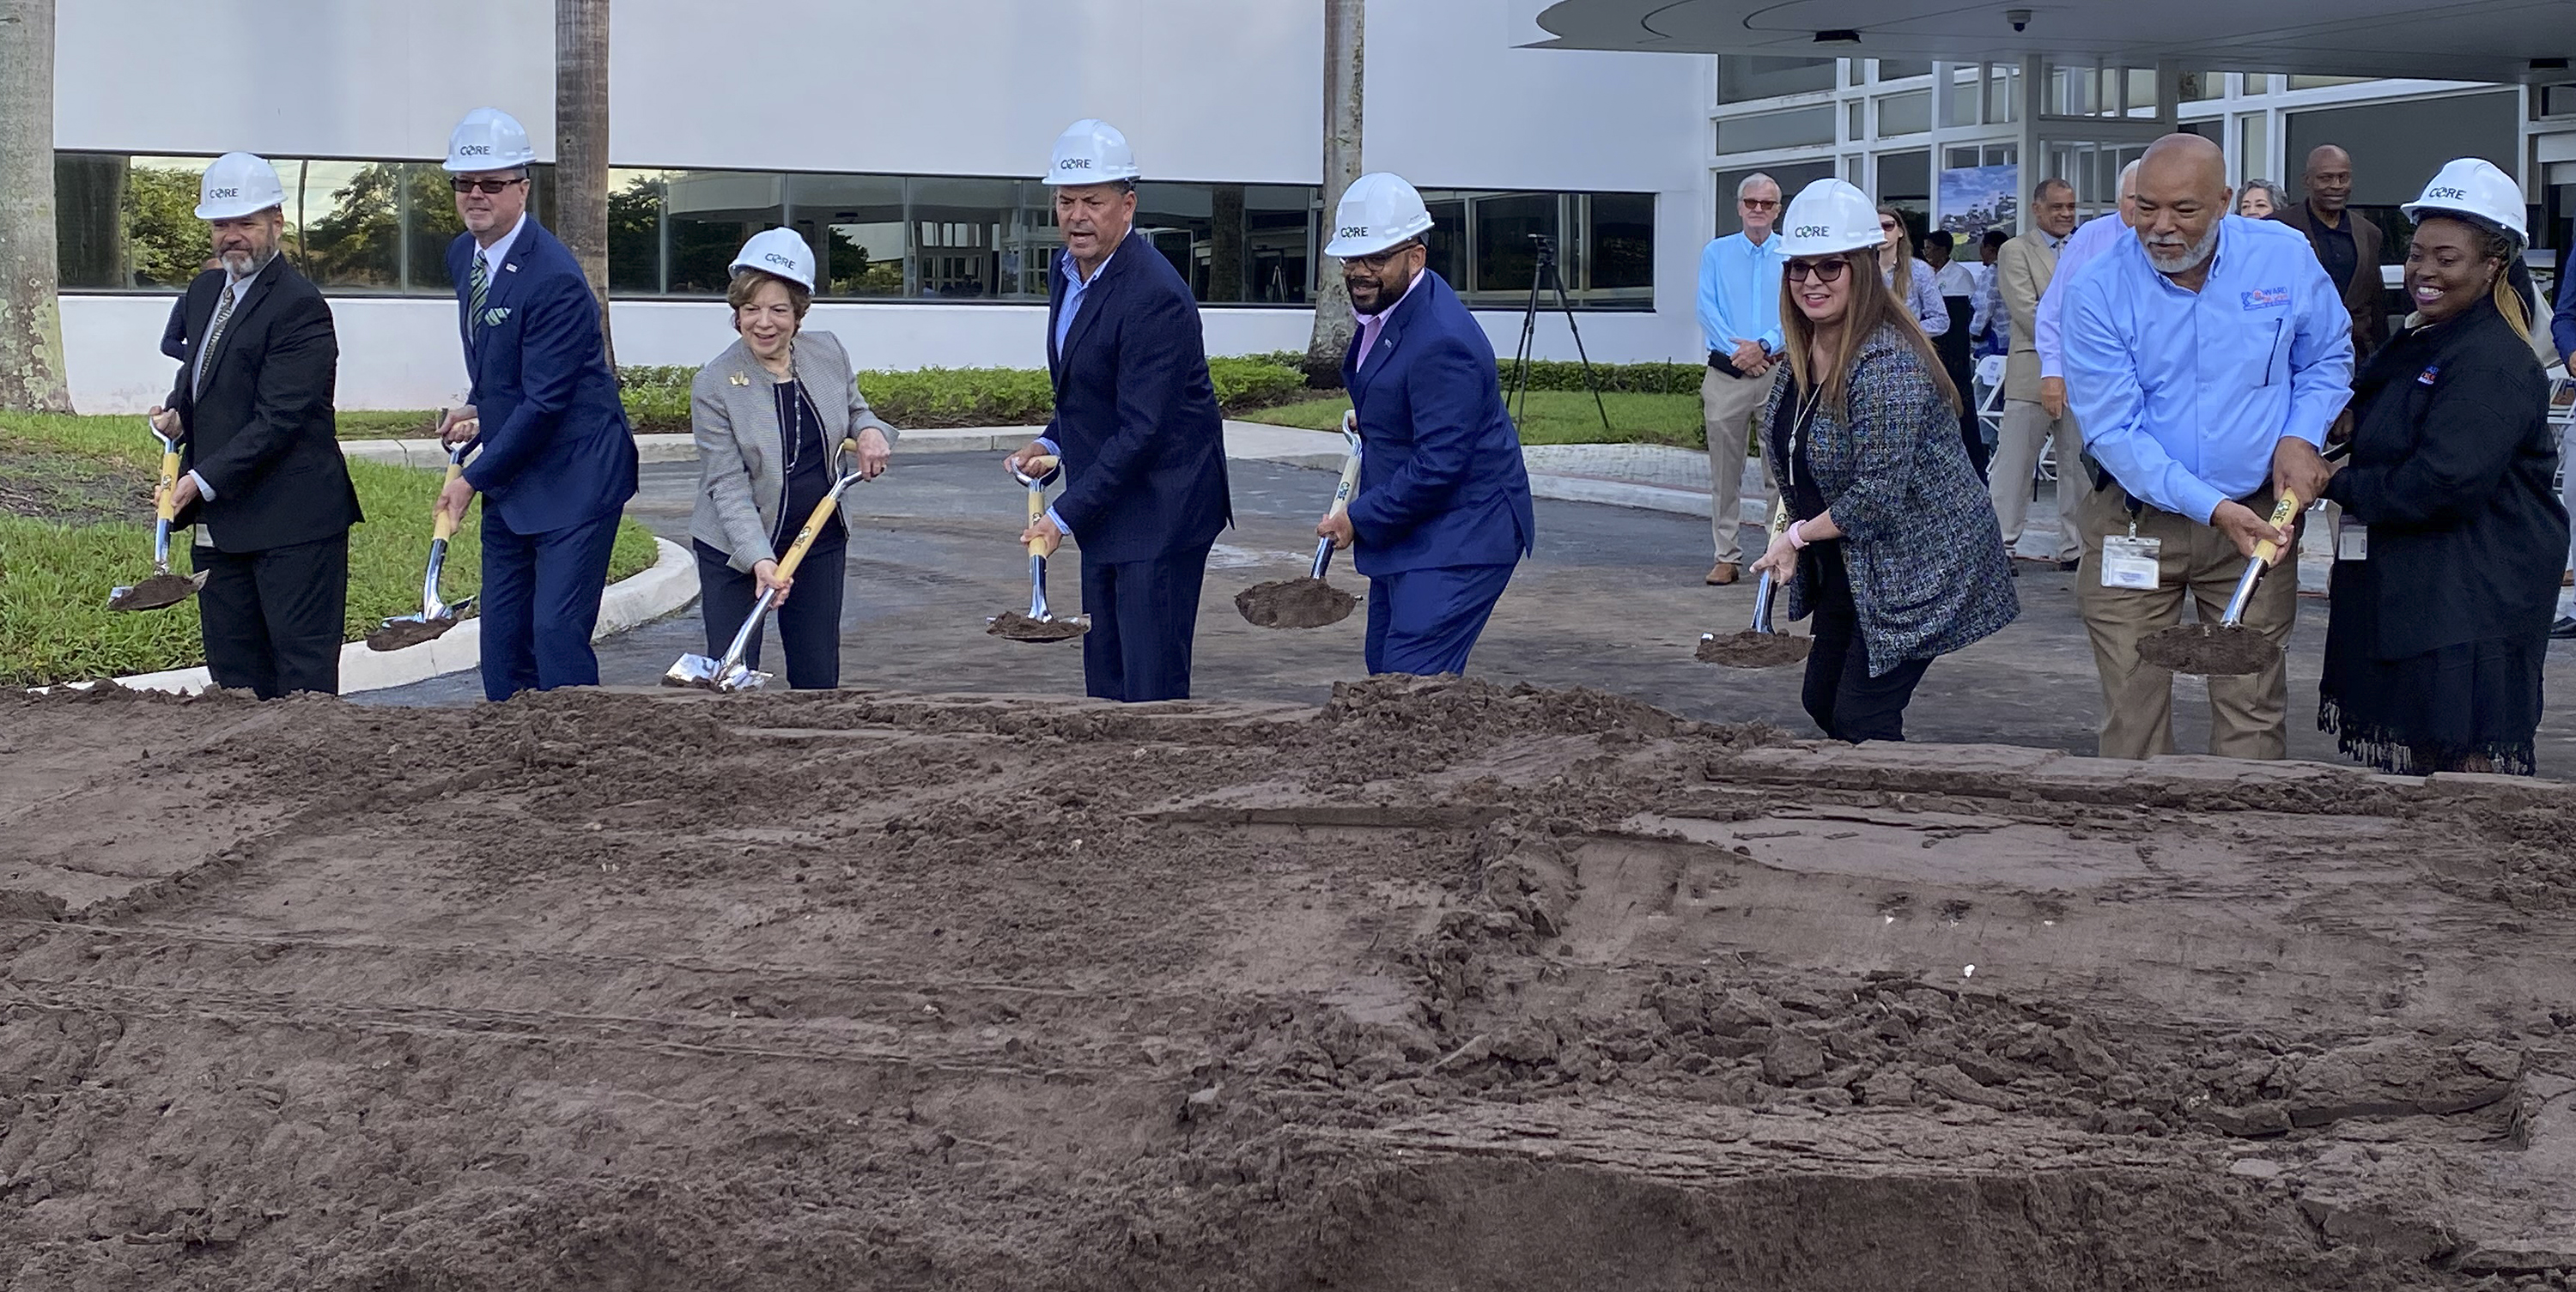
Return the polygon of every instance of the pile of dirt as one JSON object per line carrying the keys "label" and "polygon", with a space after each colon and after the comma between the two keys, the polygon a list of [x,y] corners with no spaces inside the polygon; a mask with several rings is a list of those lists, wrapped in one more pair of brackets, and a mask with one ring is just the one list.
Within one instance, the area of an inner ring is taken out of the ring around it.
{"label": "pile of dirt", "polygon": [[1621,697],[1444,678],[1344,683],[1324,707],[840,693],[564,692],[460,711],[95,693],[0,700],[0,1288],[18,1289],[1056,1288],[2441,1289],[2563,1287],[2576,1262],[2576,1008],[2576,842],[2560,787],[2181,759],[2125,766],[2031,750],[1823,745],[1684,721]]}
{"label": "pile of dirt", "polygon": [[1247,622],[1259,627],[1304,628],[1328,626],[1346,619],[1357,606],[1357,597],[1318,578],[1303,577],[1259,583],[1240,591],[1234,599],[1239,612]]}
{"label": "pile of dirt", "polygon": [[2150,666],[2179,672],[2221,676],[2255,674],[2281,660],[2281,650],[2258,631],[2240,626],[2230,627],[2204,622],[2173,626],[2149,635],[2139,642],[2140,659]]}
{"label": "pile of dirt", "polygon": [[1040,620],[1018,611],[1005,611],[988,622],[987,634],[1013,640],[1032,642],[1048,642],[1068,640],[1081,636],[1088,630],[1088,618],[1081,616],[1066,616]]}
{"label": "pile of dirt", "polygon": [[1762,669],[1804,662],[1814,642],[1811,637],[1745,630],[1724,636],[1704,635],[1694,655],[1699,662],[1737,668]]}

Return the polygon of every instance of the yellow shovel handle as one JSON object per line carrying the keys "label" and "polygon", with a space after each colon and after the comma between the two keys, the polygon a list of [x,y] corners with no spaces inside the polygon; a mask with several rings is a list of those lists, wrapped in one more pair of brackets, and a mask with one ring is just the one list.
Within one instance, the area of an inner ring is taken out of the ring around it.
{"label": "yellow shovel handle", "polygon": [[162,455],[156,501],[158,519],[164,522],[172,521],[175,516],[175,487],[179,473],[180,455],[176,448],[170,448]]}
{"label": "yellow shovel handle", "polygon": [[[452,537],[459,525],[459,517],[438,508],[434,498],[433,503],[433,539],[444,542]],[[442,488],[443,494],[445,484],[451,484],[462,477],[462,464],[451,459],[445,473]]]}
{"label": "yellow shovel handle", "polygon": [[[1042,479],[1058,466],[1060,459],[1053,455],[1038,455],[1023,464],[1022,471],[1033,479]],[[1033,486],[1027,489],[1027,511],[1029,523],[1033,525],[1045,516],[1045,506],[1041,488]],[[1042,556],[1046,555],[1044,544],[1038,540],[1031,540],[1028,545],[1029,556]]]}
{"label": "yellow shovel handle", "polygon": [[[2293,491],[2283,491],[2269,522],[2274,529],[2286,529],[2298,514],[2302,502]],[[2254,554],[2254,559],[2268,565],[2272,564],[2279,553],[2278,545],[2267,539],[2259,542]]]}
{"label": "yellow shovel handle", "polygon": [[1769,533],[1775,537],[1786,531],[1789,523],[1789,513],[1784,500],[1776,502],[1769,526]]}
{"label": "yellow shovel handle", "polygon": [[837,497],[828,494],[818,502],[787,552],[778,562],[777,577],[782,580],[791,578],[825,523],[837,508]]}

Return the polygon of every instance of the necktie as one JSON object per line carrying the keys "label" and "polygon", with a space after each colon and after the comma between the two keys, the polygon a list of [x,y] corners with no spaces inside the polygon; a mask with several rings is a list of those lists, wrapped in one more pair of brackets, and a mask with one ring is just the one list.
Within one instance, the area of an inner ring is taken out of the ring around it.
{"label": "necktie", "polygon": [[201,394],[212,359],[236,303],[237,282],[228,281],[198,353],[191,393],[192,397]]}
{"label": "necktie", "polygon": [[475,256],[469,278],[469,335],[478,338],[485,306],[488,284],[488,274],[486,258],[479,249]]}

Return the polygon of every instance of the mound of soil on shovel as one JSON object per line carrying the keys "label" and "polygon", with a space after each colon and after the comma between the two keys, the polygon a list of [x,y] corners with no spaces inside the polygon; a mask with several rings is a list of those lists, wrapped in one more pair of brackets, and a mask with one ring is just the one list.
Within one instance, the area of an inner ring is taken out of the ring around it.
{"label": "mound of soil on shovel", "polygon": [[115,611],[140,611],[166,608],[192,597],[203,585],[202,576],[181,575],[174,573],[155,573],[110,599],[108,609]]}
{"label": "mound of soil on shovel", "polygon": [[2183,673],[2225,676],[2257,673],[2281,659],[2280,650],[2259,632],[2243,626],[2225,627],[2210,623],[2190,623],[2161,630],[2142,639],[2138,647],[2141,660],[2148,665]]}
{"label": "mound of soil on shovel", "polygon": [[2576,806],[2566,785],[2195,758],[2112,764],[2041,749],[1814,743],[1685,721],[1623,697],[1443,678],[1344,683],[1322,707],[1206,700],[1125,706],[1065,697],[568,689],[458,710],[95,691],[0,697],[0,1278],[12,1292],[533,1292],[562,1289],[950,1292],[1305,1292],[1312,1289],[1883,1292],[1977,1289],[2480,1292],[2563,1286],[2576,1241]]}
{"label": "mound of soil on shovel", "polygon": [[1068,617],[1045,620],[1034,619],[1022,612],[1006,611],[992,619],[987,628],[988,634],[1012,640],[1031,642],[1049,642],[1067,640],[1083,635],[1089,627],[1087,620]]}
{"label": "mound of soil on shovel", "polygon": [[1281,628],[1310,628],[1332,625],[1350,616],[1357,604],[1357,597],[1310,576],[1259,583],[1239,592],[1234,601],[1244,619],[1255,626]]}
{"label": "mound of soil on shovel", "polygon": [[370,650],[381,652],[393,651],[436,639],[455,627],[462,619],[437,619],[428,621],[412,620],[386,625],[369,634],[364,642]]}
{"label": "mound of soil on shovel", "polygon": [[1761,669],[1802,662],[1810,653],[1813,638],[1782,633],[1766,633],[1745,630],[1727,635],[1704,638],[1697,647],[1696,658],[1699,662],[1737,668]]}

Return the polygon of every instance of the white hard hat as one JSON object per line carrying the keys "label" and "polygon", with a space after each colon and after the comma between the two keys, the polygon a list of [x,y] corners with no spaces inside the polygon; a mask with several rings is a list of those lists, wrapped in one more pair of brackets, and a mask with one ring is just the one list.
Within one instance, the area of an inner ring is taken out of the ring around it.
{"label": "white hard hat", "polygon": [[216,159],[201,176],[200,200],[193,213],[200,220],[217,220],[237,218],[284,205],[283,186],[273,166],[261,157],[245,152],[230,152]]}
{"label": "white hard hat", "polygon": [[1141,174],[1130,146],[1123,133],[1102,120],[1085,118],[1068,127],[1055,143],[1044,183],[1048,185],[1083,185],[1138,179]]}
{"label": "white hard hat", "polygon": [[746,267],[783,278],[801,285],[811,292],[815,285],[815,258],[807,242],[792,229],[772,228],[757,234],[748,240],[728,267],[729,273]]}
{"label": "white hard hat", "polygon": [[1393,173],[1377,172],[1360,176],[1347,188],[1336,209],[1334,235],[1324,249],[1326,255],[1342,258],[1377,254],[1431,230],[1434,222],[1417,190]]}
{"label": "white hard hat", "polygon": [[1884,241],[1876,207],[1860,189],[1846,181],[1828,177],[1811,182],[1788,204],[1779,226],[1783,256],[1821,256],[1874,248]]}
{"label": "white hard hat", "polygon": [[2471,157],[2452,160],[2439,171],[2416,200],[2399,208],[2411,220],[2420,220],[2424,215],[2450,213],[2472,215],[2503,227],[2519,240],[2527,241],[2526,209],[2520,185],[2498,167],[2484,159]]}
{"label": "white hard hat", "polygon": [[456,174],[517,169],[531,165],[537,158],[526,129],[514,118],[498,109],[486,107],[470,111],[452,132],[443,169]]}

